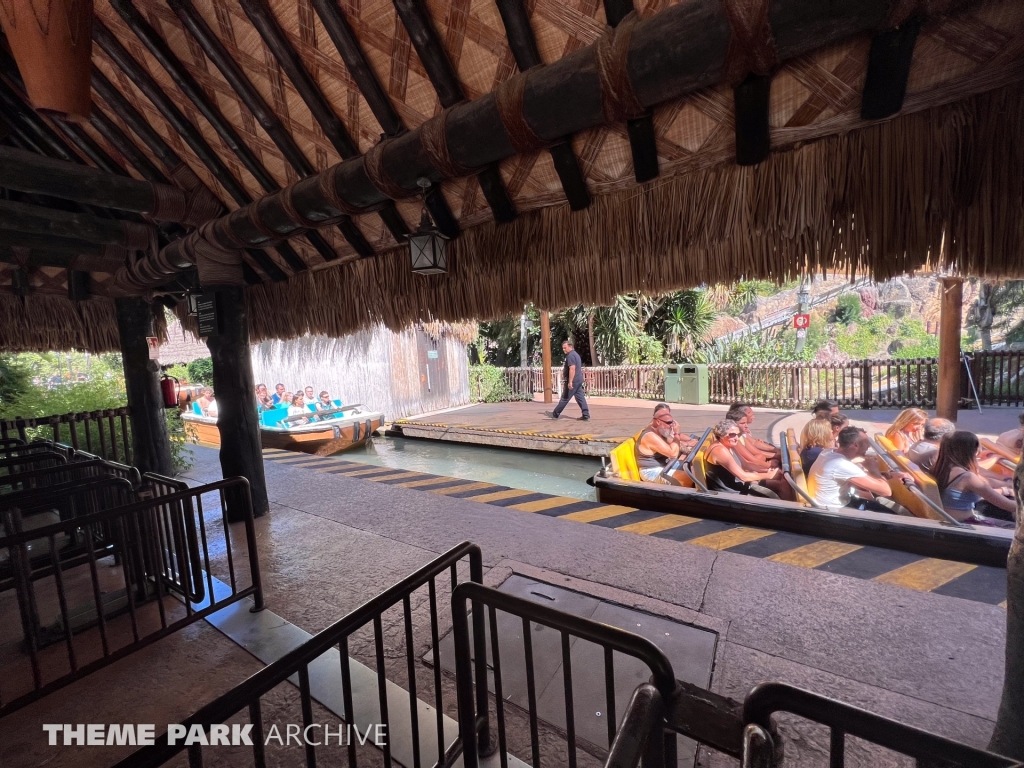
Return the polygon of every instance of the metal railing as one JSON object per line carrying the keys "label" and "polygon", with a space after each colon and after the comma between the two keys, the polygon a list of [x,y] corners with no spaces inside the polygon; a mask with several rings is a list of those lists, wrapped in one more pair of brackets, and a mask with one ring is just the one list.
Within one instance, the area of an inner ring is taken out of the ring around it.
{"label": "metal railing", "polygon": [[771,719],[775,713],[786,712],[830,727],[829,768],[845,768],[846,736],[852,736],[906,756],[951,768],[1021,768],[1021,763],[881,716],[836,700],[781,683],[765,683],[754,688],[747,696],[743,706],[744,730],[744,768],[775,768],[786,765],[778,734],[773,732]]}
{"label": "metal railing", "polygon": [[[260,698],[295,675],[298,679],[301,715],[304,728],[312,724],[312,695],[310,685],[310,666],[322,656],[336,647],[341,660],[337,674],[340,679],[345,722],[352,724],[354,711],[352,669],[349,659],[349,638],[366,625],[373,624],[380,720],[388,735],[383,748],[385,766],[392,765],[391,746],[392,723],[389,714],[382,616],[389,609],[401,606],[403,615],[412,748],[415,767],[420,765],[420,731],[413,645],[412,598],[417,590],[427,586],[430,615],[431,642],[436,654],[440,634],[437,578],[449,570],[453,590],[458,584],[457,565],[468,558],[471,583],[482,581],[483,569],[481,552],[477,545],[464,541],[353,611],[180,723],[188,729],[197,724],[206,731],[245,711],[252,726],[252,763],[260,767],[265,766],[263,718]],[[188,750],[190,765],[202,765],[202,747],[198,745],[170,744],[166,733],[156,739],[155,744],[139,750],[116,764],[115,768],[154,768],[167,762],[183,751]],[[462,736],[446,747],[444,728],[444,708],[440,664],[435,660],[433,685],[437,740],[437,767],[451,766],[464,752]],[[474,615],[475,647],[478,653],[485,654],[483,617]],[[483,743],[488,743],[487,721],[483,720],[470,726],[471,733],[480,733]],[[306,766],[316,766],[316,747],[306,742],[304,755]],[[348,739],[348,765],[356,767],[358,760],[355,740]],[[479,672],[486,699],[486,667],[481,664]]]}
{"label": "metal railing", "polygon": [[[968,356],[973,380],[978,391],[978,397],[983,405],[996,405],[1021,406],[1024,402],[1024,350],[981,352]],[[962,396],[967,399],[973,399],[973,392],[963,391]]]}
{"label": "metal railing", "polygon": [[[589,396],[626,397],[657,400],[664,398],[665,365],[628,365],[624,366],[584,366],[584,392]],[[543,392],[543,370],[539,368],[506,368],[501,370],[510,400],[531,400],[534,394]],[[552,368],[552,389],[556,397],[562,392],[562,368]]]}
{"label": "metal railing", "polygon": [[128,406],[118,408],[30,418],[18,417],[14,419],[0,420],[0,439],[17,438],[27,443],[34,438],[47,438],[56,443],[69,443],[74,449],[96,454],[103,458],[132,464],[132,459],[129,417],[130,413]]}
{"label": "metal railing", "polygon": [[[25,661],[14,658],[9,669],[0,669],[0,717],[16,710],[237,601],[253,595],[256,611],[264,605],[249,487],[245,478],[231,478],[184,491],[172,480],[148,475],[141,487],[155,497],[42,525],[13,504],[2,509],[4,529],[0,550],[8,552],[11,581],[17,595],[31,680],[29,689],[4,690],[6,682],[19,679],[15,667]],[[241,500],[249,510],[243,520],[248,558],[248,584],[241,583],[232,550],[233,534],[227,518],[228,495],[236,505]],[[215,590],[211,564],[211,535],[217,535],[216,550],[225,560],[216,564],[227,575],[229,587]],[[66,668],[48,654],[44,664],[40,652],[45,646],[60,643],[65,646]],[[41,608],[56,596],[57,619],[46,626],[41,622]],[[219,512],[208,503],[211,493],[219,500]],[[110,580],[116,579],[121,589],[110,594]],[[165,602],[174,594],[180,596],[180,602]],[[83,600],[82,605],[72,605],[71,599]]]}
{"label": "metal railing", "polygon": [[903,360],[861,360],[834,364],[792,363],[714,364],[709,366],[709,389],[711,402],[720,403],[745,402],[756,406],[805,408],[822,399],[832,400],[844,408],[905,407],[934,407],[937,382],[937,361],[933,358]]}

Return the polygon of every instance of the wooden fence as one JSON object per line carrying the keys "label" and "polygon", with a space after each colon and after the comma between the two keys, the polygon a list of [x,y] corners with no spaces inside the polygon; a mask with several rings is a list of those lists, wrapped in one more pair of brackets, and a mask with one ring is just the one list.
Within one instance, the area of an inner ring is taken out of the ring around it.
{"label": "wooden fence", "polygon": [[126,406],[119,408],[32,418],[19,418],[8,420],[0,420],[0,438],[19,438],[26,441],[34,439],[48,439],[69,444],[76,449],[92,453],[103,458],[128,464],[132,463],[129,417],[130,411]]}
{"label": "wooden fence", "polygon": [[[939,367],[935,358],[907,359],[859,360],[836,364],[794,363],[715,364],[708,366],[710,402],[726,404],[740,401],[763,407],[806,408],[823,399],[832,400],[844,408],[876,408],[935,407]],[[1024,351],[998,351],[969,354],[961,371],[961,396],[965,408],[975,402],[972,378],[982,405],[1022,406],[1024,400]],[[584,367],[585,391],[589,396],[614,396],[659,400],[664,398],[664,365]],[[543,391],[541,368],[506,368],[503,376],[513,399],[531,399],[532,395]],[[553,390],[556,398],[561,390],[561,370],[556,368],[553,372]]]}

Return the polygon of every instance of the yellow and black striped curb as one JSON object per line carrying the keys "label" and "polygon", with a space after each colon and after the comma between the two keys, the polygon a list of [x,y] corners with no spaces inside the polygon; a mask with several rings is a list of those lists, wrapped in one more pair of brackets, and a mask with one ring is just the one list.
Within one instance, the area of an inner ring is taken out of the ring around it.
{"label": "yellow and black striped curb", "polygon": [[472,501],[642,535],[668,539],[717,550],[723,550],[795,566],[875,581],[923,592],[931,592],[1006,607],[1006,569],[931,558],[895,550],[846,543],[789,533],[541,493],[488,483],[364,463],[336,457],[321,457],[269,448],[263,452],[265,460],[276,465],[293,466]]}

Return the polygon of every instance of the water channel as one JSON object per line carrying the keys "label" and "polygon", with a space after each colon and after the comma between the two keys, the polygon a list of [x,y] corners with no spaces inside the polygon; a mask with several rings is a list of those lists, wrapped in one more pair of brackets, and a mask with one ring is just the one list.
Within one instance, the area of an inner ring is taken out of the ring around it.
{"label": "water channel", "polygon": [[378,436],[362,448],[352,450],[339,455],[345,459],[377,466],[384,466],[500,485],[543,493],[596,501],[595,489],[585,483],[601,466],[600,458],[530,452],[461,443]]}

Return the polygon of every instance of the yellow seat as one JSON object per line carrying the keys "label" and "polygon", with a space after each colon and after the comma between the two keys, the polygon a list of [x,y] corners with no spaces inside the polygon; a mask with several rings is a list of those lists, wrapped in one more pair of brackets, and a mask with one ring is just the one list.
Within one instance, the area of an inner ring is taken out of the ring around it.
{"label": "yellow seat", "polygon": [[641,480],[635,454],[635,438],[631,437],[610,452],[610,458],[613,473],[622,480],[637,482]]}
{"label": "yellow seat", "polygon": [[987,438],[980,438],[981,447],[991,454],[985,460],[979,461],[979,465],[988,470],[1011,479],[1021,459],[1021,455],[1016,455],[1010,450]]}
{"label": "yellow seat", "polygon": [[[945,520],[928,502],[942,509],[941,495],[935,480],[919,466],[907,458],[903,452],[897,449],[892,441],[881,434],[876,434],[876,442],[888,455],[901,471],[905,472],[911,476],[917,489],[926,497],[926,501],[912,491],[901,479],[888,479],[893,499],[917,517],[936,520]],[[879,468],[883,470],[890,469],[879,456],[879,461],[884,464]]]}
{"label": "yellow seat", "polygon": [[[788,461],[790,468],[790,475],[797,486],[804,494],[808,494],[808,489],[804,472],[802,466],[802,462],[797,445],[795,430],[789,427],[787,434]],[[802,495],[798,493],[797,501],[804,506],[811,506]]]}

